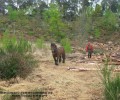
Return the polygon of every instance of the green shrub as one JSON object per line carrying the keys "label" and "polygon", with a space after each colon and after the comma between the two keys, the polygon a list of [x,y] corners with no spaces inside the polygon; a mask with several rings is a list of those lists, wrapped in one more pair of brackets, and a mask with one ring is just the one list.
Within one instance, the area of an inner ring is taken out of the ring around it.
{"label": "green shrub", "polygon": [[103,17],[102,16],[102,20],[100,22],[100,26],[104,29],[110,31],[114,31],[116,28],[117,22],[117,18],[115,14],[111,11],[110,10],[106,10],[106,11]]}
{"label": "green shrub", "polygon": [[4,36],[3,37],[1,42],[0,51],[0,59],[1,57],[0,64],[0,78],[3,79],[9,79],[18,76],[25,78],[32,70],[33,66],[35,66],[36,62],[34,58],[31,53],[31,44],[26,40],[22,38],[18,39],[15,37],[13,37],[9,38],[9,34]]}
{"label": "green shrub", "polygon": [[72,52],[71,43],[70,45],[70,40],[66,38],[65,38],[61,40],[61,43],[65,50],[65,52],[70,53]]}
{"label": "green shrub", "polygon": [[110,67],[112,68],[108,68],[108,64],[106,62],[105,66],[102,71],[103,78],[104,92],[104,99],[107,100],[120,100],[120,75],[116,74],[115,75],[113,78],[112,73],[112,69],[114,68]]}
{"label": "green shrub", "polygon": [[2,55],[0,63],[0,75],[1,73],[0,78],[3,79],[9,79],[14,77],[19,76],[23,78],[24,78],[31,72],[34,65],[35,65],[35,61],[33,57],[30,55],[23,55],[22,53],[22,55],[19,53],[15,53],[15,52],[13,53],[6,53],[3,55]]}

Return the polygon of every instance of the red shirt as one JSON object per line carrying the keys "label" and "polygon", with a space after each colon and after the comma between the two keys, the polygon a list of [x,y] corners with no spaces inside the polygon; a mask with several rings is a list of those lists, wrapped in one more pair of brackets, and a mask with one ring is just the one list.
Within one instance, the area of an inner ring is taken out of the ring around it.
{"label": "red shirt", "polygon": [[86,47],[86,51],[87,53],[89,49],[90,50],[93,51],[93,47],[89,42]]}

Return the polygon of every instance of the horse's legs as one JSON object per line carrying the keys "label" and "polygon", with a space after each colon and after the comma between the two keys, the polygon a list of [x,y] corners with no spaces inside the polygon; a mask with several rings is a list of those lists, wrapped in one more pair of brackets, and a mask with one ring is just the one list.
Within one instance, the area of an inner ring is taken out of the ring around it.
{"label": "horse's legs", "polygon": [[62,54],[63,63],[65,63],[65,53]]}
{"label": "horse's legs", "polygon": [[61,56],[59,56],[59,64],[61,61]]}
{"label": "horse's legs", "polygon": [[56,65],[58,65],[59,57],[60,56],[55,57],[57,58],[56,61]]}
{"label": "horse's legs", "polygon": [[53,56],[55,63],[55,65],[58,65],[58,61],[55,56],[54,58]]}

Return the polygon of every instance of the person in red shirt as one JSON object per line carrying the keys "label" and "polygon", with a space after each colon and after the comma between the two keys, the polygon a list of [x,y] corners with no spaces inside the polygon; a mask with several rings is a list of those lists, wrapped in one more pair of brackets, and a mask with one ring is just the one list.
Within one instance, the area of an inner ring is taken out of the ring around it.
{"label": "person in red shirt", "polygon": [[89,41],[88,44],[86,46],[86,52],[88,52],[88,58],[91,58],[92,56],[93,51],[93,47]]}

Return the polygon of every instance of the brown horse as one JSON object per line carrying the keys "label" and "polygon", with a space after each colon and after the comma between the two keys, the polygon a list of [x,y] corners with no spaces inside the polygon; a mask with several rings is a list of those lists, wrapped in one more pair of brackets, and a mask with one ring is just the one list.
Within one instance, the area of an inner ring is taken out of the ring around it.
{"label": "brown horse", "polygon": [[58,65],[58,61],[60,63],[61,62],[61,58],[62,58],[62,62],[65,63],[65,51],[63,47],[59,47],[58,49],[55,43],[51,43],[51,49],[52,53],[55,63],[55,65]]}

